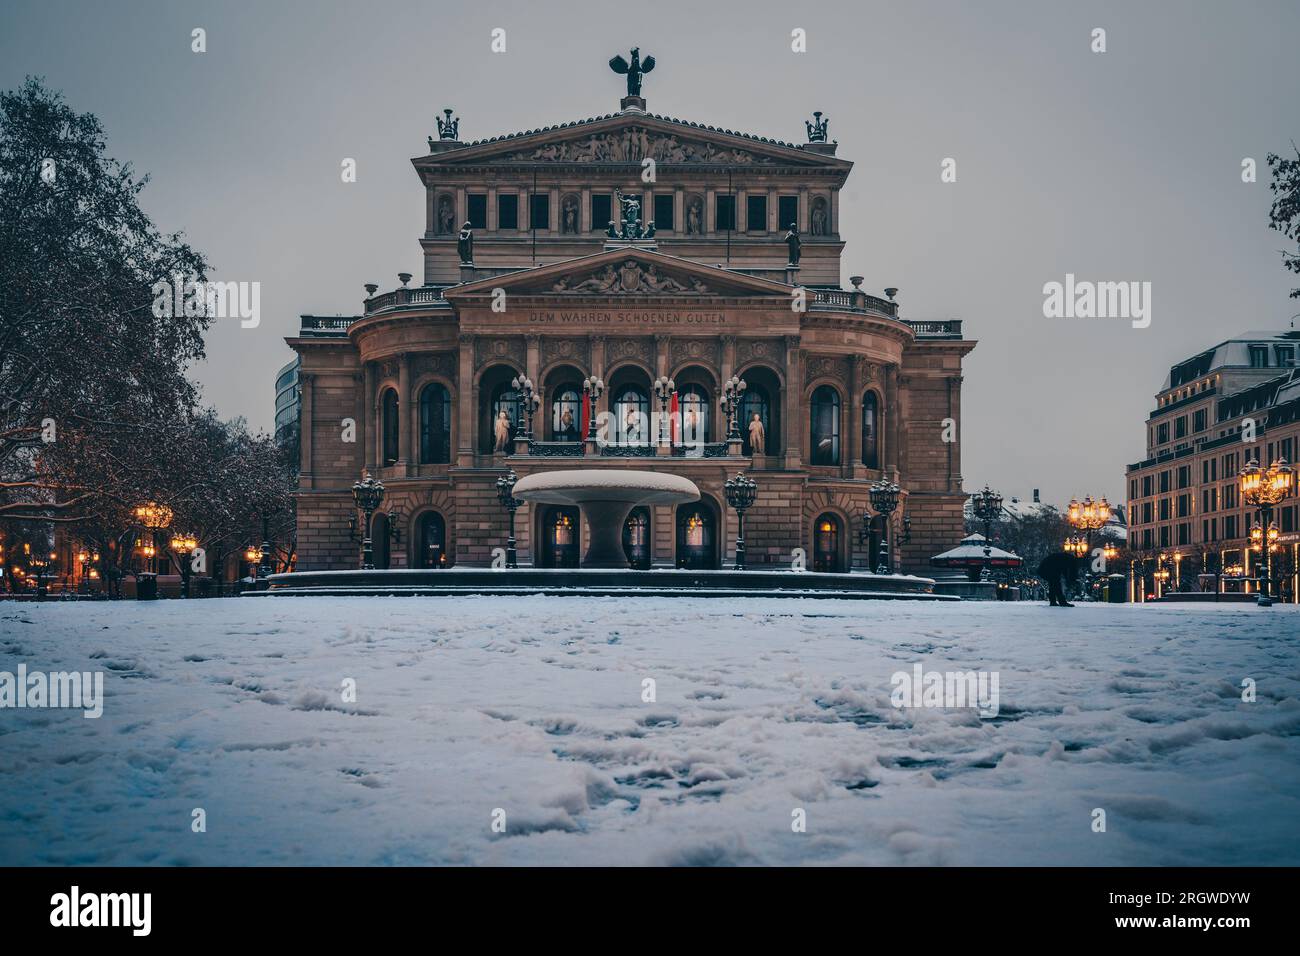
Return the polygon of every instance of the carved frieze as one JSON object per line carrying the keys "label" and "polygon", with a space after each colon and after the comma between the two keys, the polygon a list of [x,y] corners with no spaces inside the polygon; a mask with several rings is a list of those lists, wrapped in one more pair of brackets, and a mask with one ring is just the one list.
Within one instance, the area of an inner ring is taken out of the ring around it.
{"label": "carved frieze", "polygon": [[546,367],[557,361],[565,360],[574,362],[586,368],[588,362],[588,354],[587,343],[584,339],[542,337],[540,345],[541,366]]}
{"label": "carved frieze", "polygon": [[807,357],[805,365],[805,377],[808,382],[821,378],[828,378],[847,383],[848,378],[846,358],[839,356],[822,356],[812,355]]}
{"label": "carved frieze", "polygon": [[780,340],[754,339],[740,339],[737,345],[737,362],[743,364],[752,361],[777,361],[783,358],[784,347]]}
{"label": "carved frieze", "polygon": [[454,382],[457,378],[458,366],[458,357],[453,353],[420,354],[412,358],[412,372],[414,379],[430,374],[435,375]]}
{"label": "carved frieze", "polygon": [[551,292],[602,295],[636,294],[671,295],[695,295],[710,294],[710,290],[704,282],[694,276],[683,276],[680,280],[660,272],[655,264],[644,264],[629,258],[618,264],[608,264],[602,269],[588,276],[572,275],[563,276],[552,285]]}
{"label": "carved frieze", "polygon": [[606,360],[608,364],[627,359],[637,360],[650,367],[654,367],[654,346],[649,338],[618,338],[612,337],[607,340],[606,347]]}
{"label": "carved frieze", "polygon": [[480,337],[475,339],[475,367],[480,368],[492,362],[506,362],[522,369],[525,363],[525,347],[522,339],[517,337],[505,338]]}
{"label": "carved frieze", "polygon": [[670,343],[669,354],[670,365],[677,366],[684,362],[691,361],[702,362],[712,365],[720,364],[718,360],[718,343],[715,341],[673,338]]}

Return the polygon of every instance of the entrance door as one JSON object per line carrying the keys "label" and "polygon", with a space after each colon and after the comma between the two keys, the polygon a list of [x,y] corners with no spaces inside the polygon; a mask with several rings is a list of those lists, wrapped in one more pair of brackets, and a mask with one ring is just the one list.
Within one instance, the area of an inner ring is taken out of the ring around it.
{"label": "entrance door", "polygon": [[835,515],[823,514],[814,523],[814,553],[813,570],[820,572],[842,572],[840,560],[839,521]]}
{"label": "entrance door", "polygon": [[677,567],[697,570],[717,568],[716,531],[716,520],[711,509],[702,502],[679,508],[677,522]]}
{"label": "entrance door", "polygon": [[631,512],[625,523],[623,531],[623,547],[631,568],[643,570],[649,568],[651,563],[650,534],[650,518],[648,509],[639,506]]}
{"label": "entrance door", "polygon": [[416,566],[423,568],[439,568],[447,566],[445,521],[438,512],[427,512],[419,520],[419,535],[415,556]]}
{"label": "entrance door", "polygon": [[545,509],[543,517],[543,544],[541,556],[543,567],[560,568],[577,568],[579,564],[579,512],[577,508],[556,506]]}

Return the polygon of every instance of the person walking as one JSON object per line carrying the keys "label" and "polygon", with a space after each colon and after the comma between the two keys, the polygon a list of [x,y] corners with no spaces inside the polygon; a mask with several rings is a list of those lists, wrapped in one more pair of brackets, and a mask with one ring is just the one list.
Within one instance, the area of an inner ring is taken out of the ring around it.
{"label": "person walking", "polygon": [[1069,553],[1062,551],[1050,554],[1040,563],[1037,574],[1048,584],[1050,606],[1073,607],[1066,597],[1063,586],[1063,579],[1068,579],[1072,585],[1077,585],[1078,580],[1079,560]]}

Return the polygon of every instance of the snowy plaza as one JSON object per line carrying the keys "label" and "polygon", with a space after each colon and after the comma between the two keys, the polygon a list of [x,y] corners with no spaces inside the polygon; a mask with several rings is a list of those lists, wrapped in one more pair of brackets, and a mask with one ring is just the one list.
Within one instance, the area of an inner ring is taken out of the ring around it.
{"label": "snowy plaza", "polygon": [[[1057,611],[1038,604],[684,598],[531,598],[252,598],[225,601],[61,602],[0,605],[0,670],[103,672],[103,716],[89,720],[77,709],[0,708],[0,864],[437,864],[1296,865],[1300,860],[1300,616],[1294,606],[1088,605]],[[893,674],[926,671],[996,674],[997,714],[982,718],[974,707],[895,707]]]}

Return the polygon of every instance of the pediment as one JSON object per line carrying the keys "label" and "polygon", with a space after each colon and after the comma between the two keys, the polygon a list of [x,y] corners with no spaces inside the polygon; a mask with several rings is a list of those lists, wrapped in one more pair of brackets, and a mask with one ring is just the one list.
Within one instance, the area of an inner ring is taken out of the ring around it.
{"label": "pediment", "polygon": [[471,164],[548,164],[571,165],[640,164],[645,158],[653,158],[657,164],[673,166],[710,165],[847,169],[852,163],[765,138],[642,114],[618,114],[478,143],[415,160],[417,167]]}
{"label": "pediment", "polygon": [[566,298],[636,296],[712,297],[789,297],[790,287],[770,280],[744,275],[647,250],[631,248],[627,250],[613,250],[470,283],[445,290],[444,295],[448,300],[493,292],[503,288],[507,294]]}

